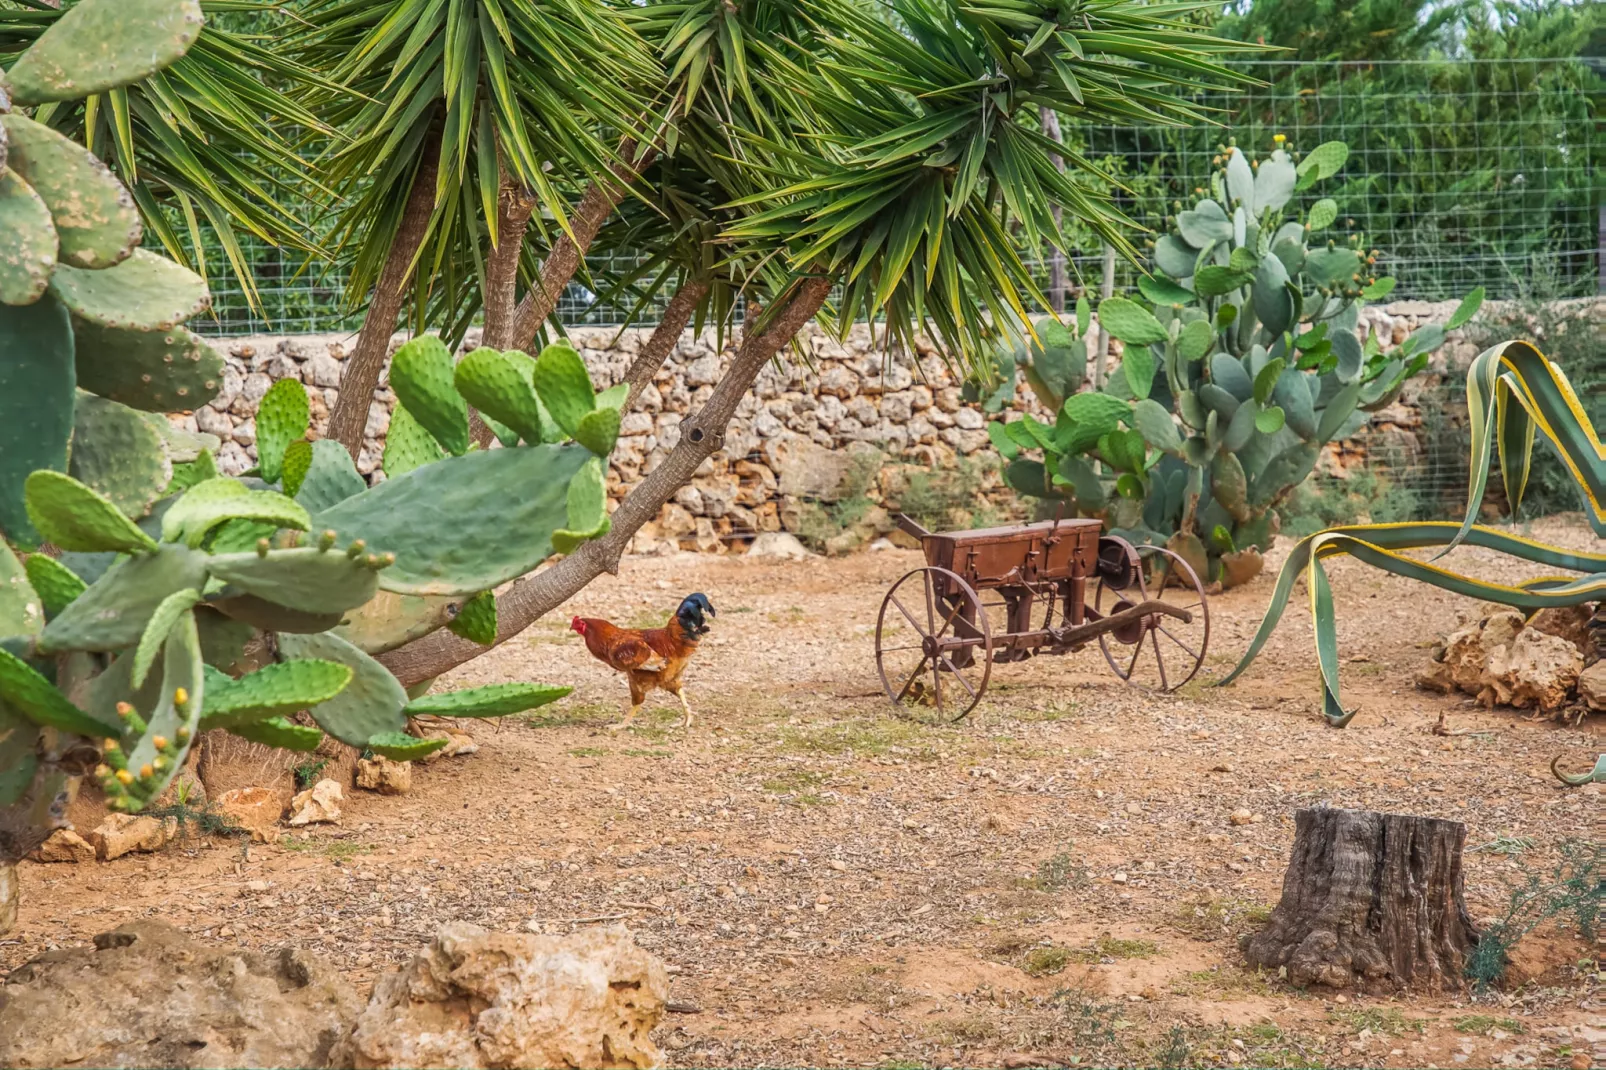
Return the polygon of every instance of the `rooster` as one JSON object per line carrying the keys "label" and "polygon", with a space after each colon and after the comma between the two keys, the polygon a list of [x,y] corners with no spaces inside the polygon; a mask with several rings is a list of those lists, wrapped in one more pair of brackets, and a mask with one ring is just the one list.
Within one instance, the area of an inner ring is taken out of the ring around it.
{"label": "rooster", "polygon": [[627,676],[630,689],[630,704],[625,720],[610,727],[610,731],[622,730],[629,725],[650,692],[662,690],[677,696],[685,713],[680,727],[690,727],[692,712],[683,693],[681,674],[697,647],[701,637],[710,631],[703,615],[716,616],[716,611],[704,594],[694,593],[682,600],[672,621],[662,628],[640,630],[620,627],[606,620],[574,617],[570,628],[582,636],[590,653],[599,660]]}

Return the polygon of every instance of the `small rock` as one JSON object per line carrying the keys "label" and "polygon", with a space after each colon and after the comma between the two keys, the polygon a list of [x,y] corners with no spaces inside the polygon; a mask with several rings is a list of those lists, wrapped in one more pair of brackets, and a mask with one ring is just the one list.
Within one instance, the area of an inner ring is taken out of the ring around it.
{"label": "small rock", "polygon": [[1111,878],[1113,883],[1118,884],[1124,884],[1128,883],[1129,878],[1127,873],[1123,872],[1117,872]]}
{"label": "small rock", "polygon": [[1484,686],[1479,698],[1489,705],[1501,704],[1522,708],[1535,707],[1544,713],[1558,709],[1567,703],[1583,667],[1583,658],[1577,647],[1565,639],[1527,627],[1507,645],[1490,651],[1480,683]]}
{"label": "small rock", "polygon": [[231,823],[249,831],[254,842],[276,843],[279,837],[278,823],[283,811],[282,794],[264,787],[243,787],[221,792],[213,802],[214,810]]}
{"label": "small rock", "polygon": [[1000,814],[992,813],[985,816],[982,822],[983,829],[1003,835],[1011,834],[1014,830],[1012,824]]}
{"label": "small rock", "polygon": [[1590,1070],[1592,1063],[1592,1057],[1588,1052],[1580,1051],[1572,1056],[1568,1065],[1570,1070]]}
{"label": "small rock", "polygon": [[55,830],[43,844],[27,857],[31,860],[40,863],[77,863],[94,861],[96,856],[96,848],[71,829],[64,828]]}
{"label": "small rock", "polygon": [[1253,821],[1254,816],[1252,812],[1247,809],[1240,808],[1232,813],[1229,817],[1229,823],[1235,826],[1241,826],[1249,824]]}
{"label": "small rock", "polygon": [[845,872],[848,867],[846,863],[841,860],[833,859],[828,862],[828,867],[837,872]]}
{"label": "small rock", "polygon": [[356,787],[390,795],[406,794],[410,791],[412,762],[408,761],[394,761],[381,755],[376,755],[371,759],[360,759],[357,764]]}
{"label": "small rock", "polygon": [[341,816],[340,805],[343,801],[343,793],[339,783],[331,779],[324,779],[317,782],[314,786],[295,795],[291,802],[291,816],[287,824],[297,827],[318,823],[339,823]]}
{"label": "small rock", "polygon": [[159,850],[178,835],[178,822],[176,818],[159,819],[148,815],[134,815],[113,813],[107,816],[103,822],[84,838],[94,847],[97,858],[103,861],[111,860],[133,852],[151,852]]}
{"label": "small rock", "polygon": [[751,559],[775,559],[801,561],[812,556],[795,536],[785,532],[763,532],[753,539],[746,556]]}
{"label": "small rock", "polygon": [[448,729],[427,729],[420,732],[420,738],[429,739],[446,739],[446,745],[424,757],[425,762],[432,762],[441,758],[465,755],[476,753],[479,748],[473,737],[465,733]]}
{"label": "small rock", "polygon": [[345,1040],[330,1054],[329,1065],[357,1068],[453,1066],[467,1068],[513,1068],[563,1066],[656,1067],[663,1057],[649,1036],[664,1014],[669,982],[663,963],[637,946],[623,927],[587,928],[566,936],[497,933],[463,922],[449,922],[409,964],[375,983],[372,999]]}

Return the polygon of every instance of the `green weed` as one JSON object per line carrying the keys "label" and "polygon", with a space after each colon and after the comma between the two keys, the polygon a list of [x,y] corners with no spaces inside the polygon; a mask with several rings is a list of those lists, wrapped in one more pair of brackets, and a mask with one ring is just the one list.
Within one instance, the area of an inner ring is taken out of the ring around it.
{"label": "green weed", "polygon": [[1456,1018],[1453,1022],[1454,1028],[1459,1032],[1476,1035],[1485,1035],[1497,1029],[1509,1034],[1518,1035],[1524,1034],[1526,1030],[1520,1022],[1513,1018],[1482,1015],[1470,1015]]}

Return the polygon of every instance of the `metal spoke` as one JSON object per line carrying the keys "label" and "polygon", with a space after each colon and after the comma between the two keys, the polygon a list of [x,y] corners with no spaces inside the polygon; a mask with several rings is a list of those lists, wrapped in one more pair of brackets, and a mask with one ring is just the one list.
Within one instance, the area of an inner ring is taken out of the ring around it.
{"label": "metal spoke", "polygon": [[923,656],[913,671],[905,681],[901,689],[898,691],[896,701],[901,702],[907,694],[910,688],[915,681],[921,674],[927,662],[927,658]]}
{"label": "metal spoke", "polygon": [[920,644],[913,644],[891,647],[883,647],[880,651],[884,654],[919,649],[923,649],[924,643]]}
{"label": "metal spoke", "polygon": [[1181,648],[1197,660],[1199,657],[1198,653],[1171,633],[1165,627],[1157,625],[1157,630],[1163,633]]}
{"label": "metal spoke", "polygon": [[941,627],[936,629],[932,636],[935,638],[940,638],[961,614],[963,610],[963,603],[959,602],[953,606],[952,610],[944,619]]}
{"label": "metal spoke", "polygon": [[968,683],[961,672],[951,661],[946,655],[942,655],[942,661],[970,695],[973,701],[978,699],[978,695],[974,688]]}
{"label": "metal spoke", "polygon": [[927,615],[927,630],[922,634],[932,635],[936,632],[934,602],[934,581],[930,572],[923,574],[923,586]]}
{"label": "metal spoke", "polygon": [[1142,643],[1140,638],[1139,642],[1134,645],[1134,653],[1122,678],[1130,681],[1136,668],[1135,667],[1142,650]]}
{"label": "metal spoke", "polygon": [[1162,690],[1169,690],[1167,680],[1163,659],[1158,641],[1158,636],[1151,631],[1152,643],[1153,648],[1156,655],[1158,671]]}
{"label": "metal spoke", "polygon": [[895,605],[910,623],[917,633],[924,635],[917,620],[912,615],[897,598],[894,592],[888,595],[888,599]]}
{"label": "metal spoke", "polygon": [[944,714],[944,705],[942,696],[941,671],[937,658],[933,657],[931,661],[934,683],[936,708],[940,717]]}

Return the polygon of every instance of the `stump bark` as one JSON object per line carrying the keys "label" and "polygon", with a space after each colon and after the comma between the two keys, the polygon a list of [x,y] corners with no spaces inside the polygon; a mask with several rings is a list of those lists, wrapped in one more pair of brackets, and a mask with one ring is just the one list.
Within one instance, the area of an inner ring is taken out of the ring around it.
{"label": "stump bark", "polygon": [[1408,988],[1427,991],[1463,988],[1465,962],[1479,938],[1464,904],[1462,855],[1466,830],[1462,823],[1418,816],[1328,808],[1297,810],[1295,840],[1280,899],[1265,928],[1245,941],[1245,955],[1252,967],[1285,968],[1290,983],[1381,991]]}

